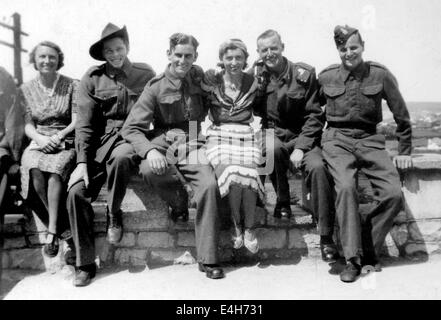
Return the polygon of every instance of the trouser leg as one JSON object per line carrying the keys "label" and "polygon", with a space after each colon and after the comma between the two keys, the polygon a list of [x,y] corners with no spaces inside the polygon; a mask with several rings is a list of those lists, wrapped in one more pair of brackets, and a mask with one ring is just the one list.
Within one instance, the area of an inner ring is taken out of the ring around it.
{"label": "trouser leg", "polygon": [[323,143],[323,156],[328,166],[330,172],[334,180],[336,194],[335,207],[340,233],[340,238],[345,258],[348,260],[354,257],[360,257],[362,253],[361,228],[361,221],[358,209],[358,197],[356,185],[356,176],[357,172],[355,156],[351,153],[351,143],[333,139]]}
{"label": "trouser leg", "polygon": [[[94,225],[94,212],[92,208],[91,202],[94,197],[85,186],[84,181],[80,181],[71,187],[68,193],[67,200],[67,208],[73,241],[75,246],[76,258],[76,264],[78,267],[94,263],[95,259],[95,248]],[[99,189],[96,185],[95,188]]]}
{"label": "trouser leg", "polygon": [[362,170],[370,181],[375,195],[376,205],[367,216],[363,224],[363,246],[366,254],[370,254],[372,249],[377,256],[379,255],[387,234],[393,226],[393,221],[395,217],[403,208],[403,199],[399,175],[384,147],[384,137],[375,135],[363,140],[368,142],[370,146],[361,146],[359,152],[364,164]]}
{"label": "trouser leg", "polygon": [[322,236],[328,236],[332,237],[333,233],[335,218],[335,213],[333,193],[333,180],[327,168],[323,158],[321,149],[316,147],[305,154],[303,161],[303,171],[306,185],[310,191],[311,197],[311,201],[313,213],[318,220],[319,234]]}
{"label": "trouser leg", "polygon": [[291,150],[289,150],[280,140],[277,136],[274,136],[274,169],[270,176],[272,183],[277,195],[277,202],[286,205],[290,205],[290,196],[289,185],[287,176],[287,172],[289,168],[289,159]]}
{"label": "trouser leg", "polygon": [[107,198],[107,204],[109,209],[109,213],[113,214],[119,211],[126,192],[126,189],[132,175],[136,168],[136,164],[135,159],[136,155],[131,144],[123,143],[114,148],[106,164],[108,193]]}

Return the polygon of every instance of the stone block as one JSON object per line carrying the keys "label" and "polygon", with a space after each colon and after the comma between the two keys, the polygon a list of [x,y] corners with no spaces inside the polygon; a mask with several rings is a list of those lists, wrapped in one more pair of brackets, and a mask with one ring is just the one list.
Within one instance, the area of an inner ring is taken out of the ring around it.
{"label": "stone block", "polygon": [[10,268],[12,263],[9,255],[7,251],[3,251],[2,253],[1,260],[2,258],[1,265],[3,269],[7,269]]}
{"label": "stone block", "polygon": [[119,265],[132,265],[137,266],[146,265],[147,255],[147,250],[139,249],[134,249],[118,248],[115,252],[114,262]]}
{"label": "stone block", "polygon": [[30,241],[30,245],[34,246],[37,245],[42,245],[46,243],[46,233],[38,233],[34,234],[28,235],[28,240]]}
{"label": "stone block", "polygon": [[263,249],[279,249],[283,248],[287,246],[287,231],[282,229],[272,229],[256,228],[256,235],[258,239],[260,248]]}
{"label": "stone block", "polygon": [[179,232],[178,235],[177,245],[180,246],[195,246],[195,233],[193,232]]}
{"label": "stone block", "polygon": [[165,248],[173,247],[174,241],[173,237],[168,233],[166,232],[140,232],[138,236],[138,240],[137,243],[138,247]]}
{"label": "stone block", "polygon": [[26,242],[23,236],[22,237],[6,238],[4,241],[3,249],[7,250],[8,249],[26,248]]}
{"label": "stone block", "polygon": [[121,241],[114,246],[121,247],[132,247],[134,246],[136,241],[136,237],[135,233],[131,232],[124,232]]}
{"label": "stone block", "polygon": [[8,252],[10,259],[10,263],[9,267],[12,268],[28,269],[41,270],[46,270],[46,269],[43,257],[42,248],[32,248],[30,249],[19,249],[9,250]]}
{"label": "stone block", "polygon": [[424,220],[420,221],[410,222],[408,228],[411,239],[416,242],[441,242],[441,219],[432,219],[430,220]]}
{"label": "stone block", "polygon": [[298,249],[302,248],[301,249],[307,248],[307,245],[303,237],[304,236],[303,232],[299,229],[291,229],[290,231],[289,229],[288,236],[289,240],[288,247],[290,249],[296,248]]}
{"label": "stone block", "polygon": [[23,234],[24,216],[21,214],[13,214],[9,215],[9,214],[4,216],[4,220],[3,227],[2,231],[4,235],[9,236],[21,235]]}
{"label": "stone block", "polygon": [[180,257],[184,254],[185,254],[186,250],[182,249],[152,249],[150,253],[150,256],[148,260],[148,264],[154,265],[157,264],[161,265],[174,263],[174,261]]}
{"label": "stone block", "polygon": [[162,214],[155,214],[148,211],[140,211],[136,212],[125,213],[123,216],[123,226],[124,230],[131,231],[142,231],[157,230],[155,231],[167,230],[169,226],[169,220],[167,216]]}

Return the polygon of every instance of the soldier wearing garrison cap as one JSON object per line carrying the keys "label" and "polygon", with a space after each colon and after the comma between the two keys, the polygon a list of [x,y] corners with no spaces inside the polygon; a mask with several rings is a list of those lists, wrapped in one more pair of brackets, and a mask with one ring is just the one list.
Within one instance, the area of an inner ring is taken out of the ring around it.
{"label": "soldier wearing garrison cap", "polygon": [[119,242],[122,236],[122,213],[120,208],[131,173],[137,166],[137,156],[131,145],[122,139],[120,131],[129,112],[149,80],[155,76],[153,69],[145,63],[132,63],[127,57],[129,49],[129,40],[126,27],[120,28],[110,22],[104,29],[99,40],[91,46],[89,52],[91,57],[106,63],[91,67],[81,79],[79,92],[76,131],[77,166],[71,176],[67,204],[75,248],[77,273],[73,284],[77,286],[86,286],[95,275],[96,270],[93,225],[93,210],[91,204],[95,199],[104,182],[107,180],[108,195],[107,202],[107,240],[113,244]]}
{"label": "soldier wearing garrison cap", "polygon": [[290,194],[287,173],[291,162],[295,168],[302,170],[306,184],[310,192],[313,215],[318,222],[320,237],[322,259],[328,262],[335,261],[338,257],[338,252],[333,241],[334,217],[335,213],[332,192],[332,179],[326,168],[322,155],[319,142],[324,124],[323,112],[317,99],[317,91],[318,85],[314,68],[307,64],[299,62],[293,63],[283,56],[284,46],[278,33],[273,30],[267,30],[257,38],[257,50],[261,60],[257,61],[251,70],[257,78],[261,93],[261,100],[255,113],[262,117],[262,126],[269,135],[270,129],[274,129],[274,171],[269,175],[277,195],[277,201],[274,211],[274,218],[291,217]]}
{"label": "soldier wearing garrison cap", "polygon": [[[337,219],[339,224],[340,237],[347,266],[339,276],[343,282],[352,282],[356,280],[363,265],[374,265],[377,271],[381,267],[377,258],[386,236],[392,225],[393,219],[403,207],[400,179],[396,168],[405,169],[411,166],[411,125],[408,110],[400,92],[395,78],[387,68],[378,63],[363,60],[364,43],[358,30],[347,26],[337,26],[334,31],[334,38],[341,60],[341,64],[332,65],[321,72],[318,78],[320,87],[319,98],[325,107],[326,118],[328,125],[322,137],[323,154],[335,182]],[[377,124],[382,121],[382,99],[385,99],[397,123],[398,155],[391,161],[388,153],[385,149],[385,137],[376,131]],[[359,169],[365,174],[371,183],[377,202],[366,217],[359,216],[359,204],[357,196],[356,176]]]}

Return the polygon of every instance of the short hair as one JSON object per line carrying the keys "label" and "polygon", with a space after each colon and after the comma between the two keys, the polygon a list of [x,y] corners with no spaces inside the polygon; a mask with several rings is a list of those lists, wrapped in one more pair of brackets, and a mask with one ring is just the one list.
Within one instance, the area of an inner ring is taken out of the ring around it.
{"label": "short hair", "polygon": [[[246,45],[245,44],[242,40],[238,39],[229,39],[221,44],[219,48],[219,60],[222,60],[223,55],[229,50],[232,50],[239,49],[244,53],[245,57],[245,63],[243,67],[244,70],[247,66],[247,60],[249,56]],[[223,63],[220,63],[219,66],[223,67]]]}
{"label": "short hair", "polygon": [[182,33],[174,33],[174,34],[170,36],[169,47],[170,51],[172,51],[177,45],[182,44],[180,45],[188,44],[192,45],[196,52],[199,45],[199,43],[194,36]]}
{"label": "short hair", "polygon": [[276,31],[272,29],[269,29],[265,31],[260,35],[258,36],[257,41],[261,40],[259,39],[264,39],[269,38],[273,36],[277,36],[281,44],[282,42],[282,40],[280,34]]}
{"label": "short hair", "polygon": [[35,70],[38,70],[36,64],[35,56],[37,48],[40,46],[45,46],[49,47],[53,49],[57,52],[58,57],[58,61],[57,70],[64,66],[64,54],[61,49],[58,45],[50,41],[43,41],[39,43],[38,43],[32,50],[29,55],[29,62],[33,64]]}

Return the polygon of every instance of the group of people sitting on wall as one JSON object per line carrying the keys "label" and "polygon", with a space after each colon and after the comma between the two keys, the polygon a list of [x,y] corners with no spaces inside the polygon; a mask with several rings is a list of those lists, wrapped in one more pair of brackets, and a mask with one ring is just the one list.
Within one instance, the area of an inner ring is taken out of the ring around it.
{"label": "group of people sitting on wall", "polygon": [[[329,66],[317,75],[314,68],[306,63],[289,61],[284,55],[284,44],[279,33],[273,30],[264,31],[257,39],[258,60],[248,68],[248,48],[241,39],[230,39],[219,45],[219,67],[206,71],[194,64],[198,57],[198,42],[194,36],[181,33],[171,35],[167,52],[169,63],[159,75],[147,64],[128,60],[129,38],[126,27],[120,28],[110,22],[104,29],[99,40],[90,47],[89,56],[104,63],[89,68],[79,82],[59,73],[65,56],[58,45],[49,41],[40,42],[30,53],[30,60],[37,72],[37,76],[17,89],[11,77],[1,68],[0,153],[0,208],[6,197],[10,173],[20,171],[22,196],[48,228],[44,252],[49,258],[58,255],[61,238],[67,242],[65,261],[76,268],[74,286],[87,286],[96,275],[93,203],[103,185],[107,183],[107,241],[112,244],[119,243],[123,233],[121,205],[131,176],[139,172],[143,179],[169,205],[172,219],[188,219],[188,197],[182,178],[193,188],[193,201],[196,205],[195,232],[198,267],[210,279],[223,279],[224,273],[218,257],[220,220],[219,205],[224,197],[229,206],[232,224],[231,237],[234,250],[243,247],[255,255],[259,249],[259,240],[255,233],[257,207],[265,204],[264,180],[268,174],[277,195],[273,216],[277,219],[291,218],[290,193],[287,173],[289,169],[301,170],[310,194],[312,211],[318,226],[322,259],[330,263],[340,258],[333,236],[335,217],[339,227],[339,236],[346,265],[339,278],[346,283],[356,281],[364,265],[371,265],[380,272],[379,252],[395,217],[403,207],[398,169],[411,167],[411,127],[409,114],[395,78],[387,68],[378,63],[363,60],[364,42],[358,29],[347,26],[335,26],[334,39],[342,63]],[[382,119],[382,99],[386,100],[397,124],[398,154],[391,160],[385,148],[385,137],[376,133],[376,126]],[[359,169],[365,174],[371,183],[376,201],[372,211],[366,215],[360,216],[356,180]],[[199,131],[208,114],[210,123],[204,135]],[[262,118],[259,131],[252,124],[255,116]],[[30,142],[23,151],[23,134]]]}

